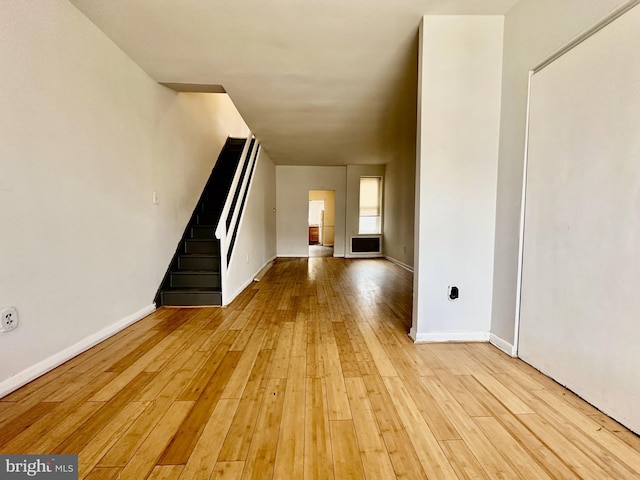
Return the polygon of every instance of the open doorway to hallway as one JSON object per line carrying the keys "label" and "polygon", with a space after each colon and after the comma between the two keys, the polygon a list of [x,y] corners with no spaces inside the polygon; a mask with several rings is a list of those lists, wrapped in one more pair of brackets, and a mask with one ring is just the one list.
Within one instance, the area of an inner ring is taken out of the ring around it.
{"label": "open doorway to hallway", "polygon": [[309,195],[308,199],[309,203],[308,225],[309,253],[309,257],[324,257],[333,256],[335,220],[335,190],[309,190]]}

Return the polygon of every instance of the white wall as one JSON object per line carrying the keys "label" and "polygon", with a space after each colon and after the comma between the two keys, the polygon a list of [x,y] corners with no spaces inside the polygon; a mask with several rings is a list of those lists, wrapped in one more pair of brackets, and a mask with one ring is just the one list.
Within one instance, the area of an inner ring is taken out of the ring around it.
{"label": "white wall", "polygon": [[285,257],[290,256],[304,257],[308,256],[308,200],[309,190],[335,190],[335,233],[334,256],[345,256],[345,212],[346,190],[346,167],[276,166],[276,203],[277,255]]}
{"label": "white wall", "polygon": [[640,50],[628,47],[640,44],[640,5],[630,11],[532,76],[526,199],[526,205],[519,356],[635,431],[640,433],[640,331],[637,320],[640,313],[638,246],[640,235],[639,199],[640,171],[640,139],[637,122],[640,115]]}
{"label": "white wall", "polygon": [[415,148],[398,157],[395,162],[386,165],[384,182],[383,229],[384,238],[383,243],[383,252],[387,258],[410,269],[414,266],[414,229],[415,201],[416,155]]}
{"label": "white wall", "polygon": [[228,301],[230,301],[252,282],[258,272],[276,256],[276,189],[275,166],[261,148],[240,225],[236,242],[229,267],[226,286],[229,293]]}
{"label": "white wall", "polygon": [[508,344],[513,344],[518,260],[518,251],[526,113],[528,71],[554,51],[562,47],[579,34],[607,16],[613,10],[625,4],[627,0],[600,0],[596,1],[572,0],[520,0],[506,16],[505,20],[501,118],[496,217],[495,254],[493,289],[492,333]]}
{"label": "white wall", "polygon": [[[0,21],[0,54],[3,64],[3,84],[0,93],[0,220],[5,232],[0,241],[0,307],[16,306],[20,315],[20,328],[0,336],[0,396],[62,360],[150,310],[154,295],[227,135],[246,135],[248,129],[227,97],[222,95],[179,94],[155,83],[71,4],[63,0],[40,1],[4,1]],[[152,205],[152,192],[159,194],[160,205]]]}
{"label": "white wall", "polygon": [[[503,16],[424,16],[421,43],[421,73],[419,81],[419,145],[417,175],[419,194],[416,207],[417,249],[414,267],[414,311],[411,335],[415,340],[488,340],[491,315],[491,292],[493,268],[493,252],[501,79]],[[460,288],[460,298],[452,302],[446,297],[449,284]]]}
{"label": "white wall", "polygon": [[410,47],[406,52],[407,75],[403,75],[401,81],[393,92],[397,103],[389,112],[394,130],[393,135],[399,140],[389,153],[391,160],[385,164],[384,195],[383,253],[389,259],[411,269],[414,261],[414,236],[416,157],[416,129],[418,82],[418,66],[416,60],[418,56],[418,36],[416,31]]}

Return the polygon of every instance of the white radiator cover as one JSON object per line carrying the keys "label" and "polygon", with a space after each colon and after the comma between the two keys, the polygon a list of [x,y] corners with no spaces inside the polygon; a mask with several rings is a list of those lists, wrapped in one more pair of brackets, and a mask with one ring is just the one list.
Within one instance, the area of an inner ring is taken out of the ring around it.
{"label": "white radiator cover", "polygon": [[379,234],[375,235],[355,235],[351,236],[348,246],[348,251],[347,258],[373,258],[382,256],[382,235]]}

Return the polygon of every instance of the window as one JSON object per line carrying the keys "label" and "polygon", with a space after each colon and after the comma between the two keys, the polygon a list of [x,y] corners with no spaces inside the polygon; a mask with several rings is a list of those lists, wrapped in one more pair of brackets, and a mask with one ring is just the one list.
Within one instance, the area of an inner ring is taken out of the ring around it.
{"label": "window", "polygon": [[381,185],[382,181],[381,177],[360,177],[359,218],[359,234],[381,234]]}

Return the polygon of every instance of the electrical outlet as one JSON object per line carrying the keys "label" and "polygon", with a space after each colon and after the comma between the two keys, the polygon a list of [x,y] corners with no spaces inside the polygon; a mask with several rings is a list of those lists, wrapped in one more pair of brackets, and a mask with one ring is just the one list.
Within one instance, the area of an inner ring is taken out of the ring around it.
{"label": "electrical outlet", "polygon": [[453,301],[459,298],[459,288],[456,286],[449,286],[448,289],[448,296],[449,300]]}
{"label": "electrical outlet", "polygon": [[8,332],[18,327],[18,314],[16,308],[10,307],[5,309],[1,311],[0,326],[0,332]]}

